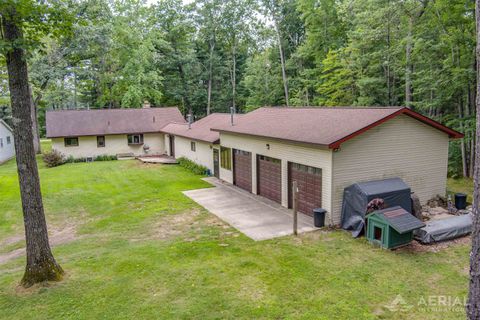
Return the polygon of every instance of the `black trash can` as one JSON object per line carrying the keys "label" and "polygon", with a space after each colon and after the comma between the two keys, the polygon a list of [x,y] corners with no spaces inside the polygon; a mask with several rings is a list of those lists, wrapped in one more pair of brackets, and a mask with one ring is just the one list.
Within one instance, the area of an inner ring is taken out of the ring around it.
{"label": "black trash can", "polygon": [[467,195],[463,193],[456,193],[455,196],[455,207],[459,210],[464,210],[466,209],[467,201]]}
{"label": "black trash can", "polygon": [[324,226],[325,224],[325,216],[327,211],[325,209],[321,208],[315,208],[317,209],[313,209],[314,221],[314,226],[319,228]]}

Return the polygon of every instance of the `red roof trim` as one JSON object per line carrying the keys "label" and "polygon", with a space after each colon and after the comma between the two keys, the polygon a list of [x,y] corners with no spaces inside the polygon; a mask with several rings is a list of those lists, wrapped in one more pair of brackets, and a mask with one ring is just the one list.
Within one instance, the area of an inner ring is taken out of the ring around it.
{"label": "red roof trim", "polygon": [[349,135],[330,144],[329,143],[329,148],[334,149],[339,148],[342,143],[351,139],[363,133],[368,130],[377,126],[399,115],[404,114],[422,122],[448,134],[450,138],[454,138],[455,139],[464,137],[464,134],[449,128],[430,118],[429,118],[407,108],[403,108],[391,114]]}

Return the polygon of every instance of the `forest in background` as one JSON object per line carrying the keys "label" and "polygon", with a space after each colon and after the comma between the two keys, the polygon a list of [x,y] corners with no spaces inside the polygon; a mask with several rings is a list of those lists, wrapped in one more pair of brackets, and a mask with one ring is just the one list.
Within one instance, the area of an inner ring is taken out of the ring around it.
{"label": "forest in background", "polygon": [[[179,0],[160,0],[154,4],[136,0],[63,0],[73,18],[69,31],[43,35],[39,45],[29,51],[29,71],[41,134],[45,135],[44,120],[45,110],[100,108],[139,108],[145,100],[156,106],[178,106],[184,114],[193,113],[197,119],[213,112],[229,112],[232,107],[238,112],[245,112],[263,106],[407,106],[464,133],[466,138],[451,143],[449,173],[452,177],[473,175],[475,122],[475,2],[471,0],[199,0],[186,4]],[[0,117],[9,121],[10,116],[6,66],[0,57]]]}

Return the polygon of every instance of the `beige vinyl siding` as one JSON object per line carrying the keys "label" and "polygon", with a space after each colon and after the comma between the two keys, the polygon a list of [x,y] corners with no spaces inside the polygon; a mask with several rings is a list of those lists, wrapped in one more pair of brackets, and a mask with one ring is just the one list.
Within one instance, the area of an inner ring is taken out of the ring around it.
{"label": "beige vinyl siding", "polygon": [[[221,146],[247,151],[252,153],[252,192],[257,194],[257,184],[256,161],[257,154],[275,158],[282,160],[282,205],[288,207],[288,161],[320,168],[322,169],[322,205],[330,214],[331,210],[331,183],[332,171],[331,167],[332,159],[332,151],[328,149],[317,148],[273,140],[224,133],[220,133]],[[233,183],[233,175],[231,170],[220,169],[220,179]],[[268,150],[266,144],[271,145]]]}
{"label": "beige vinyl siding", "polygon": [[143,146],[147,144],[150,148],[148,154],[165,154],[165,142],[164,135],[159,133],[145,134],[144,135],[144,145],[129,145],[128,146],[127,135],[109,135],[105,136],[105,147],[97,147],[97,136],[83,136],[79,137],[79,146],[65,147],[64,138],[52,138],[52,148],[60,152],[67,157],[72,156],[75,158],[86,157],[92,157],[100,155],[115,155],[121,153],[132,153],[137,156],[144,155]]}
{"label": "beige vinyl siding", "polygon": [[[209,143],[198,141],[193,140],[185,138],[179,136],[175,136],[175,158],[185,157],[200,165],[207,167],[213,173],[213,145]],[[191,151],[191,142],[195,142],[196,146],[196,151]]]}
{"label": "beige vinyl siding", "polygon": [[341,213],[341,204],[345,187],[354,183],[387,178],[398,177],[403,179],[419,197],[421,202],[424,203],[437,194],[444,195],[446,190],[449,139],[448,135],[406,115],[401,115],[365,132],[357,137],[342,144],[340,150],[333,153],[333,215],[335,224],[340,223]]}

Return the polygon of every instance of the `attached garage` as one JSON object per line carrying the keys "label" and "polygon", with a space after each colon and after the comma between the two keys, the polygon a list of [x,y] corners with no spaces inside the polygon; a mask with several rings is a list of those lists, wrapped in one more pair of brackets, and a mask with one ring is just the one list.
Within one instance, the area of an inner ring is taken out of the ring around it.
{"label": "attached garage", "polygon": [[233,151],[233,172],[234,184],[239,187],[249,192],[252,192],[252,153],[241,150],[235,149]]}
{"label": "attached garage", "polygon": [[[252,154],[252,192],[275,201],[286,207],[292,207],[291,195],[292,181],[297,180],[299,189],[299,211],[311,216],[313,208],[324,208],[327,212],[326,224],[333,225],[339,224],[341,220],[341,207],[344,188],[354,183],[391,178],[402,178],[419,198],[422,204],[438,194],[445,195],[449,140],[462,137],[464,135],[407,108],[396,107],[386,108],[288,108],[273,107],[257,109],[236,120],[234,125],[219,125],[211,129],[220,133],[221,146],[225,148],[244,148]],[[233,179],[233,170],[222,170],[219,178],[231,183]]]}
{"label": "attached garage", "polygon": [[262,196],[279,203],[281,203],[282,197],[282,179],[281,160],[274,158],[261,155],[257,155],[257,193]]}
{"label": "attached garage", "polygon": [[288,165],[289,189],[289,208],[292,208],[293,204],[292,189],[293,185],[293,181],[297,181],[298,192],[298,211],[311,216],[313,215],[313,209],[318,208],[322,208],[322,171],[320,168],[289,162]]}

